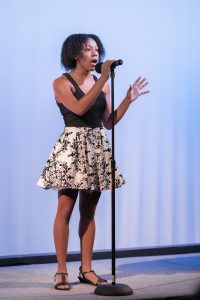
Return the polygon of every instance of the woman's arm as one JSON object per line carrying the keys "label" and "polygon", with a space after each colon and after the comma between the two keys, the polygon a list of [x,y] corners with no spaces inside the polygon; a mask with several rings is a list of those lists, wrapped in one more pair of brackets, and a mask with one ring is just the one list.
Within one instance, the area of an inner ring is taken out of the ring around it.
{"label": "woman's arm", "polygon": [[89,91],[79,100],[77,100],[75,96],[73,94],[73,85],[67,80],[63,77],[61,77],[57,79],[53,82],[53,86],[55,94],[56,100],[61,103],[71,111],[76,114],[80,116],[84,115],[88,110],[94,103],[99,94],[109,77],[110,73],[110,67],[113,61],[114,60],[107,60],[102,66],[102,72],[101,76],[95,83]]}
{"label": "woman's arm", "polygon": [[[132,102],[134,101],[140,96],[144,94],[149,93],[149,91],[142,91],[143,89],[148,83],[145,78],[143,79],[142,80],[140,76],[134,83],[134,84],[130,86],[125,97],[121,103],[118,107],[114,112],[114,125],[115,125],[120,121]],[[110,89],[108,83],[106,83],[104,89],[105,96],[106,100],[106,109],[103,115],[102,121],[106,129],[111,129],[112,127],[111,105],[110,100]]]}

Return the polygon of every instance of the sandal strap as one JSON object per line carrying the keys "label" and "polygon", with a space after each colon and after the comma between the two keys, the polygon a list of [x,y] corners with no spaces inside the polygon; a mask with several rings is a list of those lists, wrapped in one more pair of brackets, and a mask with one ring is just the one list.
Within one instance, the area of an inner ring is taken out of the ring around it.
{"label": "sandal strap", "polygon": [[90,270],[88,271],[82,272],[83,276],[84,275],[88,273],[94,273],[96,275],[95,271],[94,270]]}
{"label": "sandal strap", "polygon": [[107,282],[107,280],[98,276],[97,275],[98,278],[97,283]]}
{"label": "sandal strap", "polygon": [[65,285],[69,286],[70,289],[70,284],[66,281],[61,281],[55,284],[55,288],[60,286]]}
{"label": "sandal strap", "polygon": [[82,267],[80,265],[79,271],[80,269],[80,272],[85,280],[85,274],[92,273],[94,273],[97,277],[96,285],[101,285],[101,283],[106,282],[107,282],[107,280],[103,278],[102,278],[96,274],[94,270],[85,271],[85,272],[82,271]]}
{"label": "sandal strap", "polygon": [[69,286],[67,287],[69,288],[65,288],[65,290],[68,289],[66,290],[70,289],[70,285],[68,281],[65,280],[65,276],[67,275],[68,277],[68,273],[66,272],[57,272],[54,276],[54,277],[56,281],[56,277],[57,275],[61,275],[61,281],[57,282],[54,287],[57,288],[60,286],[65,285]]}
{"label": "sandal strap", "polygon": [[59,275],[61,275],[61,280],[63,281],[59,282],[59,284],[62,283],[67,283],[68,284],[68,282],[66,282],[65,278],[66,274],[68,277],[68,273],[66,272],[58,272],[54,275],[54,279],[56,280],[56,276]]}
{"label": "sandal strap", "polygon": [[54,276],[55,277],[57,275],[67,275],[68,277],[68,273],[66,272],[56,272]]}

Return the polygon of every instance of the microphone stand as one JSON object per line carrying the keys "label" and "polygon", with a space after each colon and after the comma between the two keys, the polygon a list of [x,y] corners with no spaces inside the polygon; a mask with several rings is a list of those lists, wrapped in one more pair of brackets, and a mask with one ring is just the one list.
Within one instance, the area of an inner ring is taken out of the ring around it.
{"label": "microphone stand", "polygon": [[114,73],[115,66],[111,67],[111,103],[112,107],[111,111],[112,121],[112,151],[111,172],[112,179],[111,200],[111,216],[112,244],[112,284],[105,284],[101,285],[96,288],[95,288],[94,292],[96,295],[109,296],[125,296],[132,295],[133,291],[128,285],[124,284],[116,283],[115,260],[116,260],[115,241],[115,159],[114,144],[115,140],[114,131],[114,85],[115,71]]}

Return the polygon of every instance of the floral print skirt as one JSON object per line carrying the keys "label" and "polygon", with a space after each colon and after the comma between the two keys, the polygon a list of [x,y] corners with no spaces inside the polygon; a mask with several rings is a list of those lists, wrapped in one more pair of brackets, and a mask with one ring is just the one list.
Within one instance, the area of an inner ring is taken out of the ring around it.
{"label": "floral print skirt", "polygon": [[[95,190],[99,191],[104,190],[111,189],[111,159],[112,157],[111,148],[104,128],[74,127],[65,127],[64,131],[56,143],[45,166],[37,185],[45,189],[63,189],[67,188],[72,189]],[[122,186],[125,182],[125,181],[116,165],[115,172],[115,187],[117,188]]]}

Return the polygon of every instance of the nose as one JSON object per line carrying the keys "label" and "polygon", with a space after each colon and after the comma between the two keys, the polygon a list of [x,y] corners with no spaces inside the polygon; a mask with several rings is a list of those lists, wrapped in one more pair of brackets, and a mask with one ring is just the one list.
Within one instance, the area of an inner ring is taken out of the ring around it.
{"label": "nose", "polygon": [[98,56],[98,52],[94,49],[93,48],[92,55],[96,57]]}

